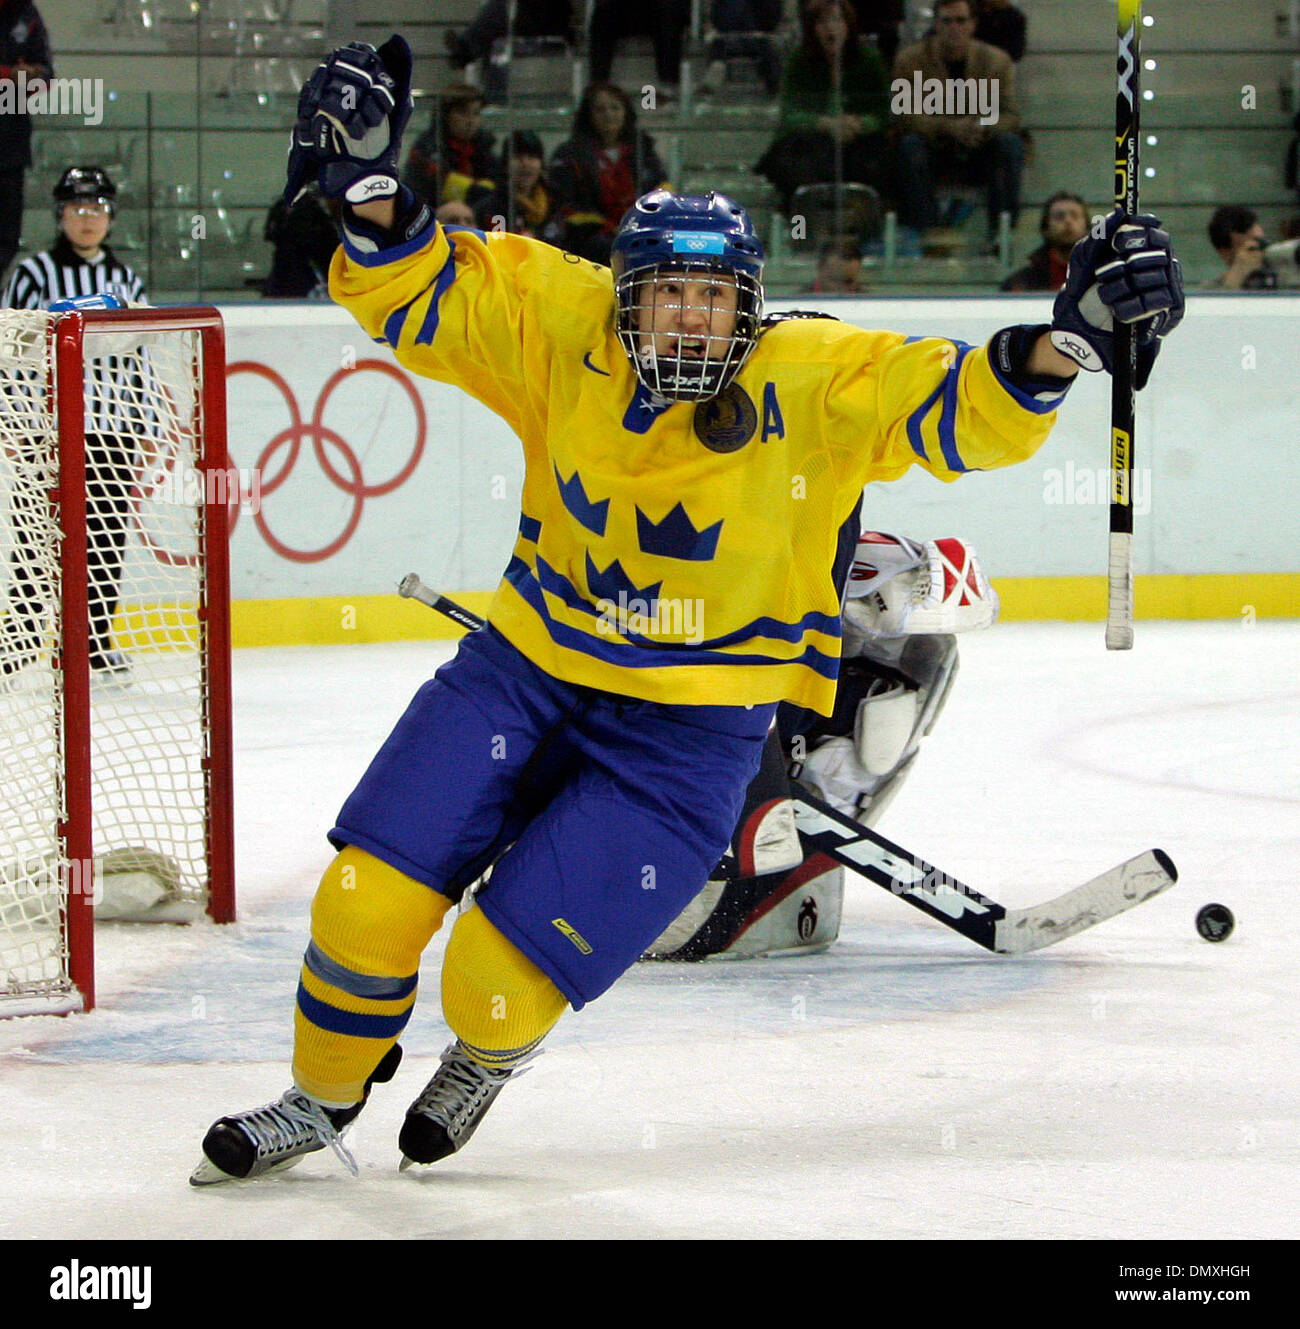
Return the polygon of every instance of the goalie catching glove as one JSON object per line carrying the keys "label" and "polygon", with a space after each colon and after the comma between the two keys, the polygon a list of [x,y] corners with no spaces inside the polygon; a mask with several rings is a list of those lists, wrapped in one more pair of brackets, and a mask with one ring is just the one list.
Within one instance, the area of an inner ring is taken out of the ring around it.
{"label": "goalie catching glove", "polygon": [[1066,280],[1054,303],[1050,343],[1087,372],[1114,371],[1114,319],[1133,325],[1137,351],[1135,389],[1144,388],[1163,340],[1183,318],[1185,301],[1180,263],[1172,254],[1170,238],[1153,214],[1128,215],[1116,210],[1072,247]]}
{"label": "goalie catching glove", "polygon": [[315,71],[301,91],[290,147],[285,202],[290,205],[313,179],[318,177],[322,194],[354,205],[398,194],[398,159],[401,137],[413,109],[410,93],[412,57],[404,38],[394,35],[378,50],[364,43],[351,43],[333,52]]}
{"label": "goalie catching glove", "polygon": [[902,537],[869,530],[859,538],[845,594],[844,625],[869,639],[887,639],[926,633],[948,634],[987,628],[996,620],[1001,604],[981,565],[970,543],[951,537],[921,543]]}

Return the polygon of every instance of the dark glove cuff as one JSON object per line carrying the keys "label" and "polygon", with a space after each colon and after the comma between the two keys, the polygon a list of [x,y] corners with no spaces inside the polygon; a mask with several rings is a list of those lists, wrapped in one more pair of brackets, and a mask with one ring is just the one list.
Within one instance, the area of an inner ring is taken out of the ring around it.
{"label": "dark glove cuff", "polygon": [[358,217],[350,205],[345,207],[345,229],[353,235],[365,237],[380,251],[403,244],[428,226],[432,214],[428,204],[414,193],[408,186],[400,185],[394,200],[394,223],[387,229]]}
{"label": "dark glove cuff", "polygon": [[1074,376],[1057,376],[1039,373],[1031,374],[1027,369],[1028,359],[1041,336],[1051,331],[1051,324],[1014,325],[995,333],[989,344],[990,360],[998,376],[1021,391],[1031,396],[1042,394],[1061,394],[1073,384]]}

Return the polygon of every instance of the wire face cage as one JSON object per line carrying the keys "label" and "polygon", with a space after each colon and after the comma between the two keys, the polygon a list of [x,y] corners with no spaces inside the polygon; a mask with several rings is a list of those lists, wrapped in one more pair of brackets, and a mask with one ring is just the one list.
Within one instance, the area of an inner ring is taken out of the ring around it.
{"label": "wire face cage", "polygon": [[756,346],[762,311],[762,285],[748,273],[714,268],[706,265],[661,265],[625,272],[616,282],[617,334],[643,385],[658,396],[675,401],[705,401],[720,395],[732,381]]}

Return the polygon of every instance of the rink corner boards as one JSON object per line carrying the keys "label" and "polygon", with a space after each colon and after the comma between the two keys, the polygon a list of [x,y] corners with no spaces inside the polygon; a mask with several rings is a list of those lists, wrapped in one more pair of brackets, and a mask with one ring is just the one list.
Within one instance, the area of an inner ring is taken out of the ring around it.
{"label": "rink corner boards", "polygon": [[[463,634],[459,627],[415,603],[392,594],[377,595],[238,600],[232,604],[232,644],[237,647],[344,644],[409,640],[453,639]],[[1138,619],[1232,620],[1300,617],[1300,576],[1299,572],[1139,576],[1136,580],[1136,615]],[[1000,621],[1104,621],[1106,606],[1106,580],[1104,575],[1031,578],[996,578],[994,583],[1003,601]],[[488,591],[456,591],[454,599],[481,615],[486,613],[493,594]]]}

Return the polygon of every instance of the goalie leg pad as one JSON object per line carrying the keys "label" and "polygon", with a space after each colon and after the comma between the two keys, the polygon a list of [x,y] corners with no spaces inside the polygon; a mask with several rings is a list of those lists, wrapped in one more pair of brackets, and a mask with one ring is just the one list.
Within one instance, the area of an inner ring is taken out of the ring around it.
{"label": "goalie leg pad", "polygon": [[793,870],[802,863],[804,855],[795,824],[785,757],[775,725],[767,734],[759,768],[747,788],[741,818],[732,837],[731,854],[739,876],[758,876]]}
{"label": "goalie leg pad", "polygon": [[728,960],[817,953],[827,948],[838,936],[842,913],[844,870],[816,853],[794,871],[761,877],[712,882],[653,944],[642,958],[677,961]]}
{"label": "goalie leg pad", "polygon": [[901,667],[916,680],[921,700],[918,735],[923,736],[929,733],[947,700],[958,671],[959,661],[956,639],[950,635],[921,635],[910,639],[905,645],[900,661]]}
{"label": "goalie leg pad", "polygon": [[811,732],[805,741],[811,748],[802,762],[792,766],[792,774],[831,805],[865,825],[873,826],[910,771],[922,738],[930,732],[949,694],[959,661],[955,637],[935,634],[869,643],[866,654],[848,663],[842,674],[835,715],[829,724]]}
{"label": "goalie leg pad", "polygon": [[407,1023],[415,1003],[420,957],[453,902],[360,849],[348,846],[336,858],[324,874],[312,909],[312,937],[301,972],[295,1017],[294,1080],[310,1096],[332,1103],[359,1102],[364,1096],[366,1079],[392,1048]]}
{"label": "goalie leg pad", "polygon": [[881,679],[859,703],[854,728],[854,745],[858,759],[869,774],[875,776],[888,775],[894,770],[907,752],[915,733],[918,710],[918,693],[900,681],[888,683]]}

